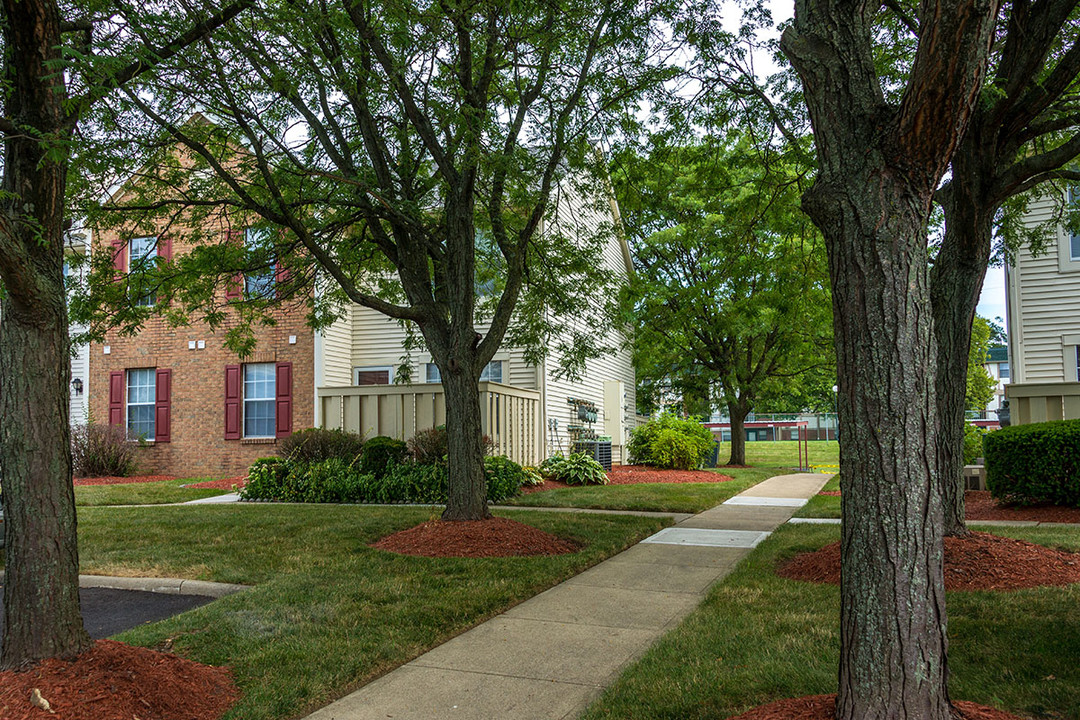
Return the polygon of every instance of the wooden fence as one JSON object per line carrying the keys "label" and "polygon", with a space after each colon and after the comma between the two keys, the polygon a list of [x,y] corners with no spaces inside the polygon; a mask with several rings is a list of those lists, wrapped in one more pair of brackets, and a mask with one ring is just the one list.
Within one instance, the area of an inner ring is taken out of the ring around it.
{"label": "wooden fence", "polygon": [[1011,424],[1019,425],[1057,420],[1080,419],[1080,382],[1059,382],[1057,383],[1021,383],[1005,385],[1005,392],[1009,402]]}

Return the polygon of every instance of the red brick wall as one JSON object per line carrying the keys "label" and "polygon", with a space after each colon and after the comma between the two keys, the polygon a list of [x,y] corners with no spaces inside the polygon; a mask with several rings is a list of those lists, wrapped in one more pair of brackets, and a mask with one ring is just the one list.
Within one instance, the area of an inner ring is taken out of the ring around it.
{"label": "red brick wall", "polygon": [[[314,335],[305,325],[303,308],[292,310],[278,312],[278,326],[258,329],[256,351],[243,360],[222,346],[222,333],[213,334],[202,323],[173,329],[160,319],[152,319],[137,336],[124,338],[113,336],[106,339],[110,354],[104,354],[105,345],[95,344],[90,347],[90,371],[89,394],[91,418],[96,422],[108,422],[109,380],[110,372],[138,368],[172,369],[171,414],[171,442],[148,445],[137,450],[141,471],[185,477],[224,477],[242,474],[255,458],[276,454],[277,440],[224,440],[225,365],[247,362],[289,362],[293,363],[292,424],[294,430],[310,427],[313,421],[314,383]],[[205,342],[205,349],[188,350],[190,340]],[[289,335],[296,336],[295,344],[289,344]]]}

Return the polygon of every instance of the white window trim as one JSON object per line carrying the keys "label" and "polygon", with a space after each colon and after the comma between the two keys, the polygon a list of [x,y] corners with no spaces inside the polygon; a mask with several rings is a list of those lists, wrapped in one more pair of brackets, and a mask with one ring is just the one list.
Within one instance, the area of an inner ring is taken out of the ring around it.
{"label": "white window trim", "polygon": [[[142,236],[133,238],[127,243],[126,248],[128,254],[127,261],[127,271],[130,274],[137,261],[147,260],[151,262],[160,255],[158,246],[159,236]],[[138,307],[154,307],[157,303],[156,293],[152,292],[143,297],[137,298],[132,302]],[[148,240],[152,241],[148,249],[148,255],[137,259],[133,251],[136,241]],[[147,298],[151,301],[146,303],[141,302]]]}
{"label": "white window trim", "polygon": [[[507,380],[509,373],[509,355],[496,354],[489,362],[489,364],[496,362],[502,363],[502,379],[497,381],[485,380],[479,380],[482,382],[496,382],[500,384],[508,384]],[[435,364],[433,359],[429,356],[423,356],[419,362],[419,376],[423,378],[422,384],[440,384],[438,383],[429,383],[427,380],[427,365],[431,364]]]}
{"label": "white window trim", "polygon": [[[269,435],[248,435],[246,427],[247,407],[247,402],[265,402],[269,400],[272,410],[271,427],[276,429],[276,363],[270,362],[266,363],[244,363],[241,367],[241,415],[240,419],[241,433],[241,438],[245,440],[254,440],[276,438],[276,432]],[[275,388],[270,398],[248,399],[247,394],[247,383],[246,379],[247,367],[257,365],[270,365]]]}
{"label": "white window trim", "polygon": [[[126,368],[124,380],[124,430],[129,442],[138,442],[153,443],[156,435],[156,411],[151,414],[153,429],[148,437],[130,437],[131,430],[130,425],[130,408],[133,404],[140,407],[149,405],[152,409],[156,407],[156,368]],[[131,403],[131,386],[130,381],[131,371],[148,370],[152,372],[153,381],[151,385],[152,393],[150,402]]]}
{"label": "white window trim", "polygon": [[354,366],[352,373],[352,386],[359,386],[359,374],[362,372],[373,372],[388,371],[388,384],[393,384],[395,370],[395,366],[387,365],[375,365],[373,366]]}
{"label": "white window trim", "polygon": [[[1080,272],[1080,257],[1073,257],[1072,252],[1072,237],[1068,229],[1062,226],[1059,234],[1058,245],[1059,272]],[[1066,193],[1066,201],[1069,205],[1080,204],[1080,194],[1074,195],[1074,187],[1069,187]]]}

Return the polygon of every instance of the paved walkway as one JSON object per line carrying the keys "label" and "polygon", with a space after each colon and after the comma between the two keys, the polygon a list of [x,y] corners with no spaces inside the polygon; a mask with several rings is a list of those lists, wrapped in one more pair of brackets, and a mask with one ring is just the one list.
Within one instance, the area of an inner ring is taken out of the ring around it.
{"label": "paved walkway", "polygon": [[819,490],[830,476],[806,473],[773,477],[710,510],[687,518],[598,565],[431,650],[346,697],[308,716],[308,720],[504,720],[565,720],[576,718],[625,668],[696,607],[713,584],[729,573],[746,554]]}

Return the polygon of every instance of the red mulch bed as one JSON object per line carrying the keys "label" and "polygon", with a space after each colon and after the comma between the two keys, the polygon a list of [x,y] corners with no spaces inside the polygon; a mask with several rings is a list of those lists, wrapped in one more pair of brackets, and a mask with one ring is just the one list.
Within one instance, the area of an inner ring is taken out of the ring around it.
{"label": "red mulch bed", "polygon": [[206,481],[197,483],[184,485],[183,487],[201,489],[206,488],[213,489],[232,490],[234,485],[238,489],[242,489],[246,484],[247,480],[247,476],[239,476],[237,477],[225,478],[217,480]]}
{"label": "red mulch bed", "polygon": [[[966,490],[965,495],[965,519],[969,521],[990,520],[1051,522],[1056,523],[1080,523],[1080,508],[1066,507],[1052,505],[1020,506],[1013,506],[1001,504],[993,498],[989,491]],[[818,495],[829,496],[841,496],[841,491],[820,491]]]}
{"label": "red mulch bed", "polygon": [[90,486],[143,483],[173,480],[177,479],[176,476],[162,475],[139,475],[141,476],[118,477],[108,477],[74,478],[74,486]]}
{"label": "red mulch bed", "polygon": [[[240,697],[228,669],[203,665],[176,656],[107,640],[100,640],[88,651],[71,660],[47,660],[29,670],[0,672],[0,718],[7,720],[42,720],[55,717],[60,720],[217,720]],[[54,714],[31,704],[31,695],[35,688],[50,705]]]}
{"label": "red mulch bed", "polygon": [[[1044,586],[1057,586],[1080,582],[1080,554],[1049,548],[1020,540],[1000,537],[984,533],[972,533],[966,538],[945,537],[945,585],[947,590],[1008,590]],[[780,576],[792,579],[827,584],[840,584],[840,543],[832,543],[815,552],[805,553],[795,556],[776,571]]]}
{"label": "red mulch bed", "polygon": [[[615,465],[608,474],[608,485],[655,483],[714,483],[731,481],[733,477],[713,472],[694,470],[685,471],[679,470],[665,470],[647,466],[633,465]],[[556,480],[546,480],[543,484],[534,486],[522,486],[522,492],[527,494],[560,488],[574,487]]]}
{"label": "red mulch bed", "polygon": [[528,525],[504,518],[495,517],[479,521],[433,521],[384,537],[371,546],[400,554],[431,557],[490,557],[556,555],[576,552],[579,548],[575,543],[560,538]]}
{"label": "red mulch bed", "polygon": [[[778,701],[757,707],[739,715],[728,720],[834,720],[836,695],[817,695]],[[1022,720],[1018,716],[972,702],[958,701],[953,703],[954,711],[959,711],[952,717],[966,720]]]}

